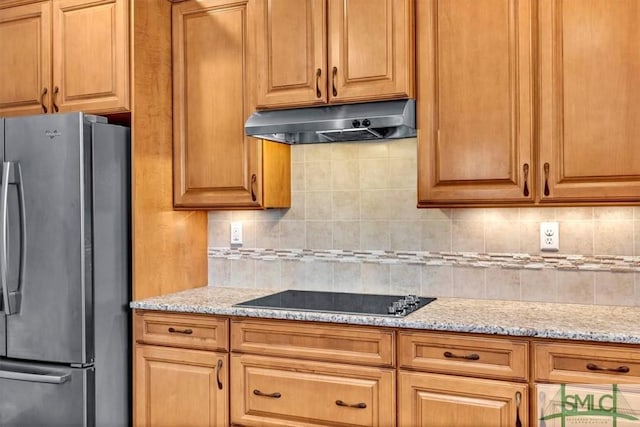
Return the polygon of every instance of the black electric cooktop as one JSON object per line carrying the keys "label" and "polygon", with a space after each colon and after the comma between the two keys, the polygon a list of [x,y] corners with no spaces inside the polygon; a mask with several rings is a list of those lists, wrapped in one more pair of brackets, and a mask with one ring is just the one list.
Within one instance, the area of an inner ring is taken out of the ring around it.
{"label": "black electric cooktop", "polygon": [[236,304],[237,307],[254,308],[261,308],[306,311],[340,313],[397,317],[402,317],[428,304],[436,299],[409,295],[403,296],[333,292],[315,291],[289,290]]}

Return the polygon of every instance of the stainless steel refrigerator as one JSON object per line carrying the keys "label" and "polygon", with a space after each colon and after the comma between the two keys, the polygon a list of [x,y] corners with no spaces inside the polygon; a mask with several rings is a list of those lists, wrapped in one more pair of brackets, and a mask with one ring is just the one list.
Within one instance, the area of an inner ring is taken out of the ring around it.
{"label": "stainless steel refrigerator", "polygon": [[76,113],[0,119],[0,157],[2,168],[0,194],[0,426],[117,426],[130,424],[130,347],[128,303],[130,299],[130,153],[129,128],[107,124],[105,118]]}

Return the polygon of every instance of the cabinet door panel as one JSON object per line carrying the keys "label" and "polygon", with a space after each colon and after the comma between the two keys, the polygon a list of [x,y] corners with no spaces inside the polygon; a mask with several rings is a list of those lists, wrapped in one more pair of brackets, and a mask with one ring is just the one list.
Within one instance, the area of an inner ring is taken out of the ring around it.
{"label": "cabinet door panel", "polygon": [[253,14],[250,1],[233,2],[214,0],[174,4],[172,14],[173,27],[174,121],[174,203],[175,207],[248,206],[259,206],[261,181],[257,168],[256,141],[245,136],[244,123],[252,110],[254,90],[252,81],[253,69],[250,62],[254,55],[250,32]]}
{"label": "cabinet door panel", "polygon": [[[47,105],[50,93],[50,53],[51,29],[50,14],[51,6],[47,1],[4,9],[0,9],[0,65],[0,116],[5,116],[29,114],[38,114],[46,112],[41,102]],[[43,95],[45,89],[47,93]]]}
{"label": "cabinet door panel", "polygon": [[149,346],[136,346],[135,352],[136,368],[134,425],[139,426],[167,427],[178,426],[228,426],[228,356],[223,354],[175,348],[168,348]]}
{"label": "cabinet door panel", "polygon": [[420,84],[419,88],[418,125],[421,130],[419,142],[419,202],[425,205],[456,202],[479,203],[532,202],[534,198],[532,154],[532,92],[533,88],[531,51],[533,14],[530,1],[500,0],[429,0],[418,3],[418,65]]}
{"label": "cabinet door panel", "polygon": [[258,108],[321,104],[327,102],[326,41],[326,13],[324,0],[261,0],[256,3],[256,38],[258,58],[257,68],[258,76]]}
{"label": "cabinet door panel", "polygon": [[328,43],[329,53],[329,102],[359,101],[413,96],[414,82],[414,2],[406,0],[329,0],[329,39]]}
{"label": "cabinet door panel", "polygon": [[129,31],[128,16],[129,2],[125,0],[82,1],[72,0],[54,0],[53,21],[53,101],[58,111],[84,111],[102,113],[125,111],[129,109]]}
{"label": "cabinet door panel", "polygon": [[[516,419],[519,418],[522,426],[526,427],[528,423],[527,385],[499,381],[400,371],[398,377],[398,424],[402,426],[440,427],[461,426],[488,427],[508,427],[516,425]],[[516,393],[520,393],[520,406],[517,405]]]}
{"label": "cabinet door panel", "polygon": [[548,166],[548,194],[543,194],[542,201],[616,201],[637,201],[640,196],[640,107],[640,58],[638,54],[640,6],[636,0],[622,0],[614,2],[603,0],[545,0],[540,2],[541,136],[540,176],[545,184],[545,162]]}

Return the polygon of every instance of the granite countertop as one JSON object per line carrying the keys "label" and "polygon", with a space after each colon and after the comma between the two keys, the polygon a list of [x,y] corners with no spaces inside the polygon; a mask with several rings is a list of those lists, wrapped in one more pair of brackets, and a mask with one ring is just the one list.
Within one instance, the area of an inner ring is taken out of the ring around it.
{"label": "granite countertop", "polygon": [[216,287],[203,287],[167,295],[131,302],[130,307],[134,309],[213,314],[231,316],[325,322],[443,331],[494,334],[502,335],[634,344],[640,344],[640,307],[627,307],[525,302],[447,298],[440,298],[403,318],[376,316],[232,307],[237,303],[281,291],[281,289],[255,289]]}

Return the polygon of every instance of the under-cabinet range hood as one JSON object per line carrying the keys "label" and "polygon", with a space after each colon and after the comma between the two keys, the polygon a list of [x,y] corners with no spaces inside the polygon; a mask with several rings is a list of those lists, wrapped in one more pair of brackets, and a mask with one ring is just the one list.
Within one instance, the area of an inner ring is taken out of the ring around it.
{"label": "under-cabinet range hood", "polygon": [[245,124],[245,131],[248,136],[289,144],[374,140],[416,137],[415,100],[409,99],[365,103],[302,108],[282,110],[260,111],[251,115]]}

